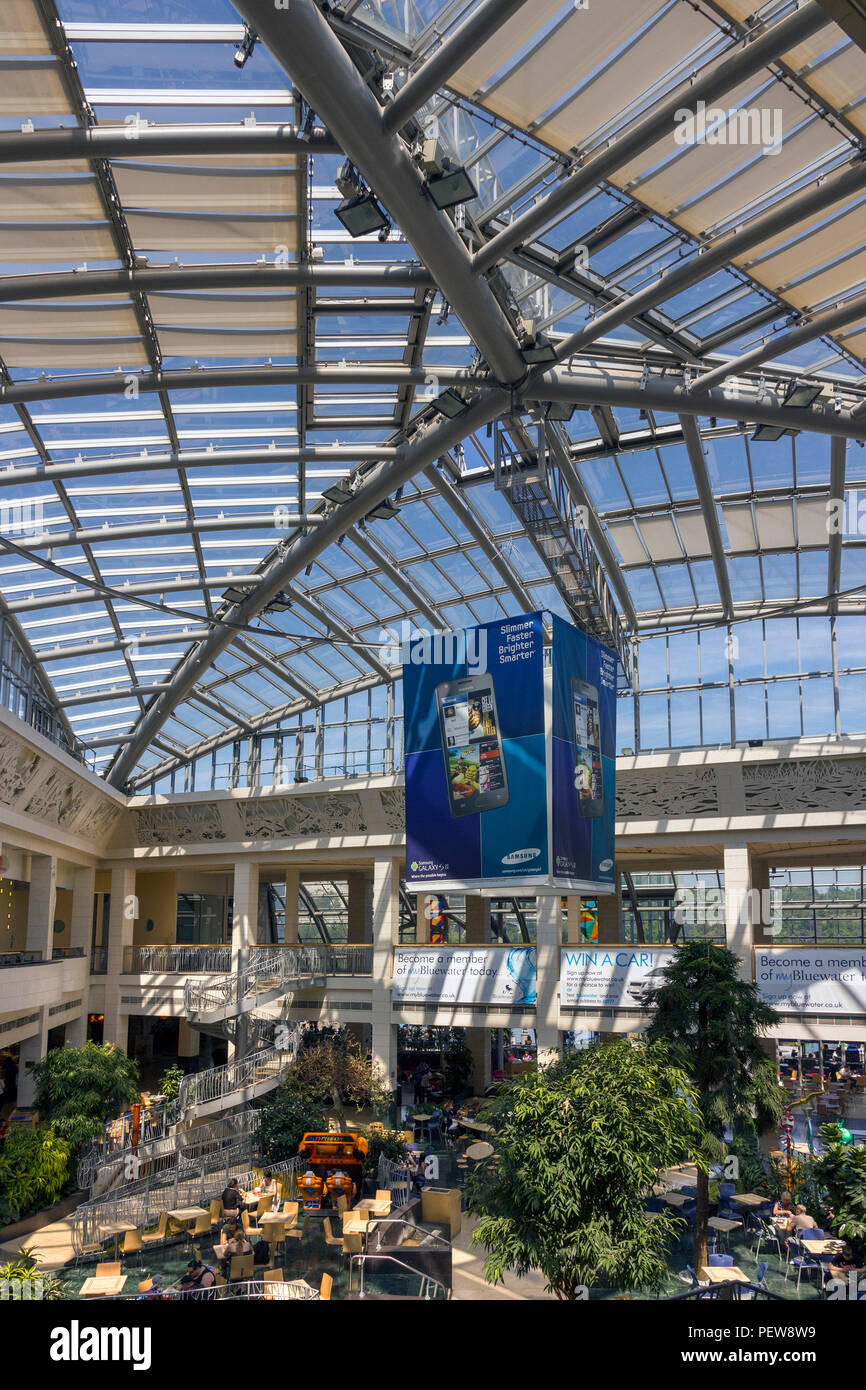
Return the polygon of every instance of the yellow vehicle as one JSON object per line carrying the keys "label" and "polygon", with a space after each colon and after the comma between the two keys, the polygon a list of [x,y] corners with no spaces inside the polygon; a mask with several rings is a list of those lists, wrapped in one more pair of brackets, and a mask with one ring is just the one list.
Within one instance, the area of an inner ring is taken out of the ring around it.
{"label": "yellow vehicle", "polygon": [[[363,1175],[364,1161],[368,1148],[365,1136],[348,1133],[310,1133],[304,1134],[298,1152],[306,1158],[308,1170],[318,1177],[323,1185],[325,1198],[335,1207],[339,1195],[345,1195],[349,1201],[363,1190]],[[339,1173],[339,1182],[329,1180],[336,1179]]]}

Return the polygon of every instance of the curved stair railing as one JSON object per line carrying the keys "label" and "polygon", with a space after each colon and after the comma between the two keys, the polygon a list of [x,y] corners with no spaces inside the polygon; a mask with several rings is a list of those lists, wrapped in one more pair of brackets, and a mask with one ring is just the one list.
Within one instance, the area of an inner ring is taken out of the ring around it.
{"label": "curved stair railing", "polygon": [[230,1023],[240,1015],[248,1014],[301,988],[324,984],[327,964],[325,954],[314,947],[300,946],[271,950],[261,948],[253,952],[253,960],[239,972],[205,980],[191,979],[185,983],[184,1006],[191,1026],[207,1031],[214,1025]]}
{"label": "curved stair railing", "polygon": [[176,1157],[187,1163],[194,1163],[212,1152],[218,1152],[245,1142],[250,1152],[248,1160],[252,1163],[252,1139],[257,1129],[259,1117],[256,1111],[247,1108],[192,1128],[180,1129],[134,1147],[127,1147],[108,1156],[97,1153],[95,1162],[89,1152],[78,1166],[78,1187],[89,1191],[92,1197],[118,1189],[139,1178],[143,1179],[172,1165]]}

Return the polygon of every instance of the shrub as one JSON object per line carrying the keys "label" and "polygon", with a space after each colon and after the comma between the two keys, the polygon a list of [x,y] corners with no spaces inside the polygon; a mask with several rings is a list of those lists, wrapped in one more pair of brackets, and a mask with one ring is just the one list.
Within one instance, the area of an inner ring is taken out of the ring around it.
{"label": "shrub", "polygon": [[14,1125],[9,1133],[0,1156],[0,1224],[8,1224],[59,1199],[69,1178],[71,1145],[44,1125],[34,1129]]}

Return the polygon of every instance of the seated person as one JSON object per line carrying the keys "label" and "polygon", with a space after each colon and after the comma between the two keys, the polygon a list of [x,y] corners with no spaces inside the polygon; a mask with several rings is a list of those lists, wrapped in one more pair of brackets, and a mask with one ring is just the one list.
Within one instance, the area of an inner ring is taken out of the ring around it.
{"label": "seated person", "polygon": [[816,1220],[807,1213],[805,1206],[798,1204],[794,1208],[788,1228],[792,1234],[796,1234],[800,1231],[806,1230],[817,1229],[818,1227]]}
{"label": "seated person", "polygon": [[257,1242],[254,1248],[254,1266],[267,1266],[270,1262],[270,1246],[267,1240],[260,1238]]}
{"label": "seated person", "polygon": [[224,1258],[228,1262],[234,1255],[248,1255],[252,1252],[252,1248],[242,1228],[235,1228],[234,1233],[225,1241]]}
{"label": "seated person", "polygon": [[858,1266],[850,1246],[845,1245],[841,1253],[833,1256],[830,1262],[829,1270],[832,1275],[836,1275],[842,1273],[846,1273],[852,1270],[856,1270]]}
{"label": "seated person", "polygon": [[268,1195],[275,1199],[279,1197],[279,1189],[277,1181],[271,1170],[265,1170],[261,1186],[261,1196]]}
{"label": "seated person", "polygon": [[239,1183],[237,1178],[231,1178],[221,1195],[224,1212],[234,1211],[235,1213],[239,1212],[244,1198],[244,1194],[239,1187]]}
{"label": "seated person", "polygon": [[164,1298],[165,1294],[163,1286],[163,1277],[159,1274],[154,1274],[151,1279],[149,1288],[137,1295],[137,1300],[152,1300]]}
{"label": "seated person", "polygon": [[772,1214],[773,1218],[782,1218],[789,1221],[793,1214],[793,1206],[791,1194],[788,1192],[783,1192],[773,1207]]}
{"label": "seated person", "polygon": [[186,1274],[179,1280],[178,1288],[185,1290],[214,1287],[215,1282],[215,1274],[212,1268],[204,1264],[201,1260],[193,1259],[188,1262]]}

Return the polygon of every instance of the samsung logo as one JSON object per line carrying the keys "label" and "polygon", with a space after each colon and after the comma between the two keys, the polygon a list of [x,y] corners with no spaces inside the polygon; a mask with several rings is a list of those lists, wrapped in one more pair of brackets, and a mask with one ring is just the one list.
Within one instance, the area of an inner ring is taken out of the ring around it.
{"label": "samsung logo", "polygon": [[539,848],[528,848],[514,851],[505,856],[501,861],[502,864],[508,866],[521,864],[529,861],[539,856],[541,852]]}
{"label": "samsung logo", "polygon": [[602,872],[607,872],[613,868],[613,859],[607,858],[599,863],[599,870]]}

